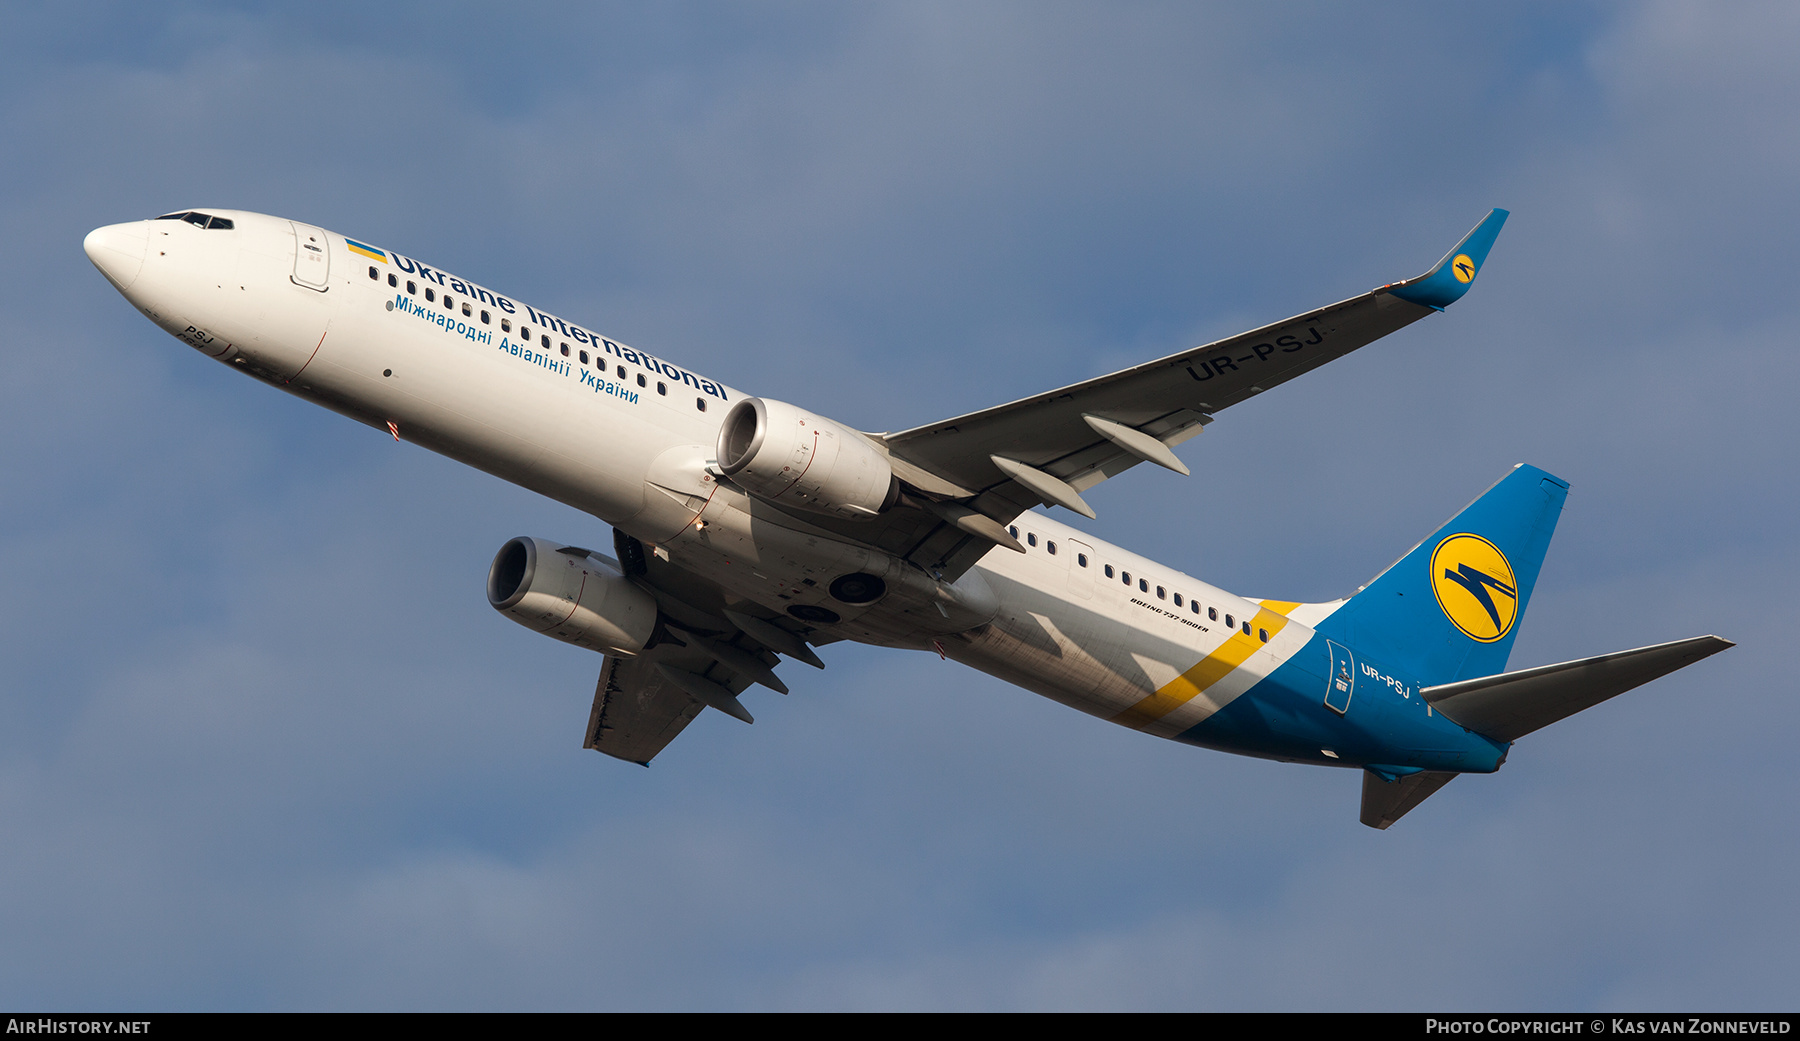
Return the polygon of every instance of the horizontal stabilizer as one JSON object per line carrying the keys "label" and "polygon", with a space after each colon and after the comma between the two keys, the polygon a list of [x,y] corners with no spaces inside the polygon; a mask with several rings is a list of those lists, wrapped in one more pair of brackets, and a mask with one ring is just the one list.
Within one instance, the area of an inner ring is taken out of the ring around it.
{"label": "horizontal stabilizer", "polygon": [[1441,788],[1457,775],[1453,772],[1423,771],[1400,777],[1390,781],[1371,771],[1364,771],[1360,822],[1370,827],[1384,830]]}
{"label": "horizontal stabilizer", "polygon": [[1495,740],[1510,742],[1575,713],[1735,645],[1731,641],[1709,635],[1530,669],[1464,680],[1423,688],[1423,697],[1437,711],[1460,726]]}

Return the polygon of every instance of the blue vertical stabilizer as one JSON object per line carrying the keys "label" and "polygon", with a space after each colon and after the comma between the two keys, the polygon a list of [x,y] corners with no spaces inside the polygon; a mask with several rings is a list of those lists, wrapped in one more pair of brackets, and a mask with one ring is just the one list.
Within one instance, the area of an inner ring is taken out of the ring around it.
{"label": "blue vertical stabilizer", "polygon": [[1522,464],[1370,583],[1318,625],[1319,633],[1412,673],[1423,684],[1437,684],[1502,672],[1568,491],[1567,483],[1537,468]]}

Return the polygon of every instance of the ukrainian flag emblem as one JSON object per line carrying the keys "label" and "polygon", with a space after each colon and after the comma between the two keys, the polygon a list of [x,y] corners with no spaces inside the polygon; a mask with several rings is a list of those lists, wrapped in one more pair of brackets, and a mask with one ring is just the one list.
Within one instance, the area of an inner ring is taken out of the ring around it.
{"label": "ukrainian flag emblem", "polygon": [[346,238],[345,241],[350,252],[386,263],[387,259],[383,251]]}

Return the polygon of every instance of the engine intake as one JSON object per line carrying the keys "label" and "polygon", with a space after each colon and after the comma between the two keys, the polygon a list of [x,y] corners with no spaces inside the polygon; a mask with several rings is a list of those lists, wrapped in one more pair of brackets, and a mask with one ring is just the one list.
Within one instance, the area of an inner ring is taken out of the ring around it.
{"label": "engine intake", "polygon": [[899,497],[899,483],[884,455],[862,434],[785,402],[750,397],[737,402],[725,416],[715,454],[723,472],[752,495],[776,503],[851,519],[869,519],[889,509]]}
{"label": "engine intake", "polygon": [[518,537],[504,544],[493,561],[487,581],[487,597],[496,610],[524,626],[567,643],[605,653],[633,655],[646,648],[655,628],[658,611],[654,598],[585,550],[531,537]]}

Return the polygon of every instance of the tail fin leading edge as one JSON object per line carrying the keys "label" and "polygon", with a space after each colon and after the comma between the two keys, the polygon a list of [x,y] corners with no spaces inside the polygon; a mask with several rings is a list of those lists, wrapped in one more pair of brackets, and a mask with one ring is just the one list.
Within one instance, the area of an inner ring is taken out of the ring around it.
{"label": "tail fin leading edge", "polygon": [[1567,483],[1536,467],[1520,464],[1504,478],[1376,578],[1318,626],[1320,633],[1409,671],[1427,686],[1502,672],[1569,489]]}

